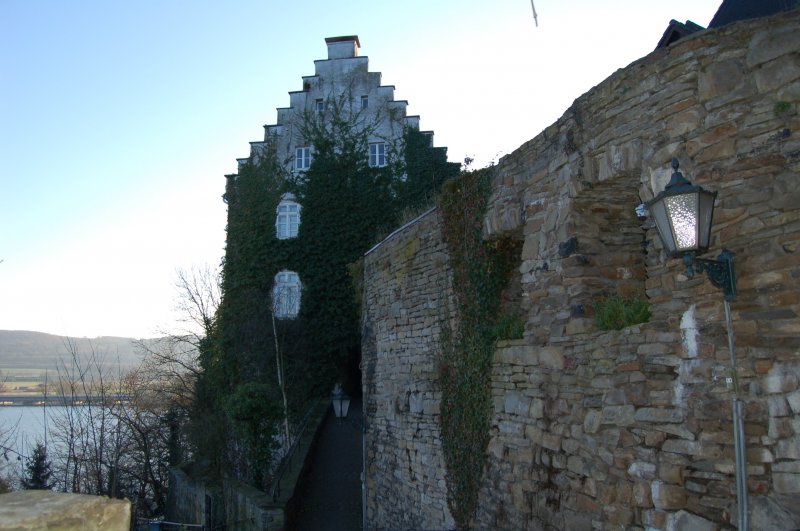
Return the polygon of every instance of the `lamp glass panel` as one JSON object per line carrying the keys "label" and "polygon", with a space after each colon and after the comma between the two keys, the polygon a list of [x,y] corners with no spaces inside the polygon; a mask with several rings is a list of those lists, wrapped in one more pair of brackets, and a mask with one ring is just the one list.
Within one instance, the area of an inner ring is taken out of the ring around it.
{"label": "lamp glass panel", "polygon": [[669,253],[675,253],[675,242],[671,230],[671,226],[664,203],[663,198],[662,200],[658,200],[648,205],[648,208],[655,221],[658,232],[664,245]]}
{"label": "lamp glass panel", "polygon": [[698,201],[697,194],[693,193],[665,197],[664,202],[673,230],[677,252],[694,249],[698,248]]}
{"label": "lamp glass panel", "polygon": [[714,206],[714,202],[716,194],[712,192],[702,191],[699,194],[699,224],[698,231],[699,239],[698,246],[702,249],[707,249],[710,245],[710,238]]}

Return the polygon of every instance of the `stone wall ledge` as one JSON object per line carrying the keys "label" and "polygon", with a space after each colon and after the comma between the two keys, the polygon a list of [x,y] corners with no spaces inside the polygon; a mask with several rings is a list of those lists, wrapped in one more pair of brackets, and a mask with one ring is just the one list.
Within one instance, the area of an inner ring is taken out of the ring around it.
{"label": "stone wall ledge", "polygon": [[32,529],[57,529],[63,531],[126,531],[130,530],[131,506],[130,501],[82,494],[62,493],[46,490],[29,490],[8,493],[0,495],[0,531]]}

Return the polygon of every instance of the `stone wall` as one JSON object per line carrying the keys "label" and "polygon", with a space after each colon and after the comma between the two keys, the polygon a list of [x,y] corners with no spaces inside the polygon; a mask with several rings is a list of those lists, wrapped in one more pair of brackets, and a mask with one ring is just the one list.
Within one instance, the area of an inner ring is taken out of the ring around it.
{"label": "stone wall", "polygon": [[[744,395],[751,525],[755,530],[800,528],[800,511],[794,501],[800,492],[800,186],[798,171],[800,163],[800,11],[697,33],[631,64],[576,100],[561,119],[499,163],[484,229],[486,238],[522,233],[525,240],[520,268],[521,306],[528,315],[524,340],[498,345],[492,374],[494,407],[489,455],[475,528],[530,529],[646,528],[657,529],[716,529],[735,524],[734,461],[727,338],[721,292],[701,274],[688,279],[681,261],[666,259],[651,221],[637,219],[633,209],[662,190],[672,172],[668,161],[677,157],[686,178],[718,193],[710,255],[725,247],[736,253],[739,296],[731,305],[739,381]],[[452,528],[446,507],[438,429],[435,359],[443,302],[448,299],[446,257],[433,214],[390,238],[366,257],[363,374],[368,424],[368,516],[374,527]],[[594,330],[591,304],[599,295],[644,293],[651,304],[651,321],[615,333]]]}
{"label": "stone wall", "polygon": [[172,468],[170,472],[170,513],[167,518],[174,521],[204,526],[209,529],[224,527],[246,531],[279,531],[285,528],[284,499],[275,504],[267,493],[233,479],[226,478],[221,489],[201,479],[194,479],[179,468]]}
{"label": "stone wall", "polygon": [[0,494],[0,531],[13,531],[47,529],[93,531],[128,531],[131,527],[131,501],[90,495],[70,493],[60,493],[47,490],[27,490]]}
{"label": "stone wall", "polygon": [[436,211],[431,211],[410,225],[398,231],[365,257],[364,278],[362,361],[363,403],[366,426],[366,507],[368,528],[449,529],[455,525],[447,509],[443,459],[439,434],[439,406],[441,394],[436,385],[436,356],[441,320],[452,303],[446,252],[439,228],[439,218]]}

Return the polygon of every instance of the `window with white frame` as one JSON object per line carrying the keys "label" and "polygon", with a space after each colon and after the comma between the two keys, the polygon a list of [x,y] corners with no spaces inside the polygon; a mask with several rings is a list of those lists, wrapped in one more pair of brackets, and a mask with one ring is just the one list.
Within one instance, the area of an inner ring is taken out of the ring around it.
{"label": "window with white frame", "polygon": [[305,147],[297,147],[295,151],[294,170],[306,170],[310,167],[311,161],[311,148],[307,146]]}
{"label": "window with white frame", "polygon": [[287,318],[294,318],[298,315],[300,306],[301,284],[297,273],[289,271],[281,271],[275,277],[272,295],[272,300],[273,312],[276,318],[282,319]]}
{"label": "window with white frame", "polygon": [[361,108],[363,109],[367,109],[369,105],[369,99],[368,95],[362,95],[361,98]]}
{"label": "window with white frame", "polygon": [[324,100],[322,99],[316,99],[315,104],[315,108],[318,113],[323,113],[325,108]]}
{"label": "window with white frame", "polygon": [[288,239],[297,237],[299,231],[301,206],[293,200],[293,196],[287,194],[277,207],[276,218],[276,234],[278,239]]}
{"label": "window with white frame", "polygon": [[385,142],[376,142],[369,144],[369,166],[374,167],[381,167],[386,166],[386,146]]}

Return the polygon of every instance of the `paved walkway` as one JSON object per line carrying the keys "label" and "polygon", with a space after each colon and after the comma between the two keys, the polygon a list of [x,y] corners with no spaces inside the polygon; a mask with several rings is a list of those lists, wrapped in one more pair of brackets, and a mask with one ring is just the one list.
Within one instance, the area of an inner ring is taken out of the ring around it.
{"label": "paved walkway", "polygon": [[287,531],[352,531],[361,529],[362,520],[361,495],[362,443],[361,439],[362,413],[361,399],[351,401],[348,417],[341,419],[336,419],[330,408],[313,452],[309,457],[307,473],[300,480],[295,494],[298,510],[292,519],[287,522]]}

